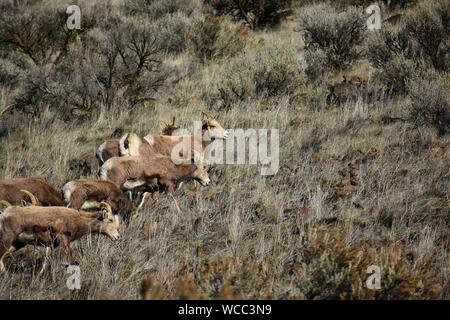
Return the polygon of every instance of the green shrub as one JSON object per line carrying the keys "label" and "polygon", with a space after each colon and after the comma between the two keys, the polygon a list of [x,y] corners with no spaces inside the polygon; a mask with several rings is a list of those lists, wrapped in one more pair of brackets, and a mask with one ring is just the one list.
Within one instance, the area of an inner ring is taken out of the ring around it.
{"label": "green shrub", "polygon": [[350,64],[361,56],[361,51],[356,47],[362,43],[365,30],[366,29],[363,11],[354,7],[349,7],[345,12],[336,12],[336,9],[330,5],[321,4],[312,7],[304,13],[302,18],[303,24],[305,49],[309,51],[323,50],[327,58],[327,63],[337,69],[343,69],[349,67]]}

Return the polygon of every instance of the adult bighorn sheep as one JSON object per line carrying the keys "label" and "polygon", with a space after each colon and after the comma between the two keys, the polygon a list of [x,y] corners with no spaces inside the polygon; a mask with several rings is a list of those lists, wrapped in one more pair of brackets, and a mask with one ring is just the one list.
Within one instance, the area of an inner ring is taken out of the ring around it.
{"label": "adult bighorn sheep", "polygon": [[[172,156],[172,152],[175,147],[182,146],[178,154],[183,158],[189,156],[189,152],[192,160],[197,152],[203,156],[205,148],[216,139],[226,139],[230,133],[223,128],[213,116],[208,113],[203,112],[203,122],[201,132],[197,135],[179,135],[175,136],[155,135],[148,135],[144,137],[134,133],[130,133],[123,136],[120,140],[119,149],[121,156],[139,156],[146,157],[157,154]],[[185,149],[190,147],[190,151]]]}
{"label": "adult bighorn sheep", "polygon": [[97,151],[97,155],[102,163],[113,156],[146,156],[160,154],[170,156],[174,147],[188,140],[191,148],[191,157],[194,158],[194,148],[201,145],[202,150],[195,150],[199,152],[203,151],[206,147],[216,139],[226,139],[229,134],[213,116],[207,112],[203,112],[203,117],[202,132],[198,136],[199,141],[195,141],[196,135],[166,135],[162,134],[141,136],[134,133],[127,133],[120,139],[115,141],[109,140],[102,144]]}
{"label": "adult bighorn sheep", "polygon": [[15,205],[20,206],[24,206],[29,204],[32,205],[36,205],[40,204],[38,199],[30,192],[26,190],[20,188],[14,185],[5,185],[0,183],[0,201],[5,205],[10,206]]}
{"label": "adult bighorn sheep", "polygon": [[[121,139],[112,138],[107,140],[99,146],[98,151],[97,149],[96,155],[101,165],[109,159],[113,157],[117,157],[121,156],[120,147],[120,141],[126,138],[128,134],[124,134]],[[175,118],[174,116],[171,124],[161,120],[161,123],[165,125],[161,132],[161,135],[165,135],[169,136],[173,134],[179,127],[175,125]],[[152,134],[145,136],[150,138]]]}
{"label": "adult bighorn sheep", "polygon": [[128,220],[128,219],[137,214],[137,210],[129,198],[125,196],[120,188],[113,183],[109,181],[89,179],[79,179],[66,183],[63,187],[63,193],[66,206],[79,210],[89,210],[93,208],[97,208],[101,202],[105,202],[110,205],[114,214],[118,214]]}
{"label": "adult bighorn sheep", "polygon": [[119,226],[119,221],[117,216],[113,215],[111,208],[107,203],[102,203],[100,212],[96,213],[82,212],[71,208],[59,207],[40,207],[36,206],[28,207],[21,207],[15,206],[7,208],[0,216],[0,272],[5,271],[3,259],[7,253],[11,253],[29,244],[44,246],[46,247],[46,259],[42,271],[44,270],[53,248],[61,244],[71,263],[73,262],[73,257],[70,243],[89,233],[105,234],[114,241],[120,238],[118,230]]}
{"label": "adult bighorn sheep", "polygon": [[39,177],[33,177],[29,178],[13,178],[0,180],[0,188],[17,188],[21,190],[26,190],[35,196],[39,202],[43,206],[63,206],[64,203],[62,198],[61,193],[43,179]]}
{"label": "adult bighorn sheep", "polygon": [[105,162],[100,171],[100,176],[102,180],[108,180],[125,190],[130,190],[146,185],[150,188],[154,188],[156,184],[165,188],[173,195],[177,184],[183,181],[196,180],[205,186],[209,184],[210,180],[207,172],[204,168],[202,163],[184,164],[175,164],[169,156],[157,155],[146,157],[114,157]]}

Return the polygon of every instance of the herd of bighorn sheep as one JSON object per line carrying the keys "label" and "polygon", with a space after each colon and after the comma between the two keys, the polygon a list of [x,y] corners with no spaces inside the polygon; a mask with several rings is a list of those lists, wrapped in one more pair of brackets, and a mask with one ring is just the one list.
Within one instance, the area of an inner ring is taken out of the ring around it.
{"label": "herd of bighorn sheep", "polygon": [[[182,182],[192,180],[198,181],[204,186],[208,185],[210,180],[203,163],[203,149],[215,139],[227,139],[228,133],[211,114],[203,112],[201,143],[189,143],[191,150],[186,150],[192,161],[179,164],[174,163],[171,158],[173,149],[184,141],[193,141],[198,135],[177,135],[175,123],[167,124],[161,134],[150,134],[143,137],[134,133],[127,133],[120,139],[110,139],[101,144],[96,153],[100,166],[99,179],[80,179],[68,182],[63,187],[62,192],[58,191],[43,179],[38,177],[26,178],[11,178],[0,180],[0,273],[6,270],[3,260],[5,256],[27,245],[44,246],[46,254],[42,269],[43,271],[52,253],[52,249],[61,245],[69,259],[69,263],[73,263],[71,242],[89,233],[103,234],[114,240],[120,239],[119,228],[121,220],[128,221],[137,214],[144,203],[148,194],[157,190],[165,190],[172,195]],[[134,194],[142,195],[138,205],[134,204],[132,200]]]}

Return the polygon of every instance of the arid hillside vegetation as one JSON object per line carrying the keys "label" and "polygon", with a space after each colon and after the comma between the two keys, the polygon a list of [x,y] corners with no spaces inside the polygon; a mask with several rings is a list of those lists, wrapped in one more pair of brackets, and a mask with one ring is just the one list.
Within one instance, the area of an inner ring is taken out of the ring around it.
{"label": "arid hillside vegetation", "polygon": [[[131,0],[71,1],[81,8],[81,30],[67,28],[66,0],[1,0],[0,5],[0,178],[42,176],[58,188],[79,177],[97,178],[96,148],[105,140],[129,132],[144,134],[161,132],[163,120],[191,130],[203,111],[211,112],[225,128],[279,129],[280,135],[280,169],[275,176],[262,176],[258,165],[216,165],[209,167],[210,186],[202,187],[187,183],[176,194],[180,213],[169,195],[156,192],[139,215],[121,229],[122,238],[116,243],[95,235],[73,244],[82,274],[81,290],[70,291],[66,286],[68,275],[57,252],[48,269],[39,275],[44,250],[28,247],[4,259],[9,273],[0,275],[0,299],[166,299],[170,298],[223,299],[447,299],[450,295],[450,1],[379,1],[382,22],[380,30],[368,31],[366,10],[374,1],[254,0]],[[373,264],[381,268],[381,290],[366,288],[367,268]]]}

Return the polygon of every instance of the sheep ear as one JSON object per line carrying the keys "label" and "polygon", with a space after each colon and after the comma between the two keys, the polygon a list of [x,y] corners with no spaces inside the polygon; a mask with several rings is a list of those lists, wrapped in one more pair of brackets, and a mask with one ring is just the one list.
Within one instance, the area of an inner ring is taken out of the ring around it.
{"label": "sheep ear", "polygon": [[167,123],[165,119],[161,119],[159,120],[162,125],[164,126],[168,126],[169,125],[168,122]]}
{"label": "sheep ear", "polygon": [[204,120],[209,121],[214,120],[214,118],[210,113],[203,111],[202,112],[202,113]]}

